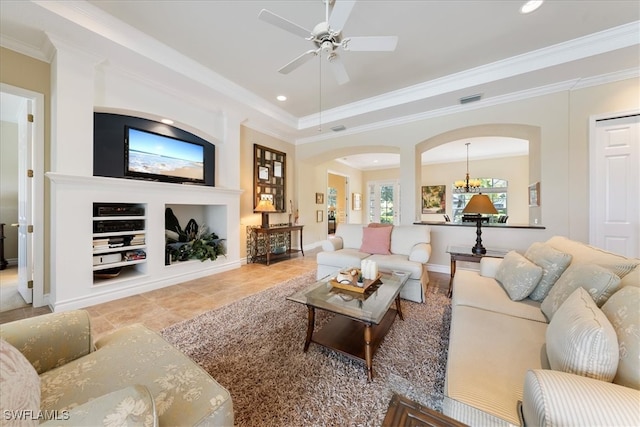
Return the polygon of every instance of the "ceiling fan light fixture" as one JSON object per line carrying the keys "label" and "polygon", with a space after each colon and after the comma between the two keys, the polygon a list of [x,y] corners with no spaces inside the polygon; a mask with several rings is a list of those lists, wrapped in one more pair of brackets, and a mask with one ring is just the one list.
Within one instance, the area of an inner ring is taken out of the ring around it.
{"label": "ceiling fan light fixture", "polygon": [[528,0],[520,9],[520,13],[525,14],[531,13],[538,9],[543,3],[544,0]]}

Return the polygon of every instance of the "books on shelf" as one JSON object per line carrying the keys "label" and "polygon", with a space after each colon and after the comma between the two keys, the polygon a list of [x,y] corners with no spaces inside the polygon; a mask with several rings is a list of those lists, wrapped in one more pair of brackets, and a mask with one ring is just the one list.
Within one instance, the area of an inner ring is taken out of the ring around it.
{"label": "books on shelf", "polygon": [[142,250],[130,250],[132,251],[128,251],[124,252],[123,256],[123,260],[126,261],[132,261],[137,260],[146,259],[146,253]]}

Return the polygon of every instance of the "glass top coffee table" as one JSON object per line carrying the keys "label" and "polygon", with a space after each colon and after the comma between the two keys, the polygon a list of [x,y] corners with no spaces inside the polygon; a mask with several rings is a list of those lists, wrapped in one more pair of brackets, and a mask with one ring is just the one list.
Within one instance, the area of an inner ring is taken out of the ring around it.
{"label": "glass top coffee table", "polygon": [[[333,277],[327,277],[288,297],[288,300],[307,305],[308,311],[308,322],[306,340],[304,346],[305,353],[312,342],[337,351],[348,356],[365,362],[369,382],[373,378],[372,360],[375,352],[393,323],[397,314],[403,320],[399,293],[409,278],[409,273],[398,271],[396,272],[381,272],[380,284],[374,284],[363,294],[331,287],[329,280]],[[325,310],[337,314],[320,331],[315,331],[315,309]],[[362,340],[353,338],[362,336]],[[395,308],[390,307],[395,301]]]}

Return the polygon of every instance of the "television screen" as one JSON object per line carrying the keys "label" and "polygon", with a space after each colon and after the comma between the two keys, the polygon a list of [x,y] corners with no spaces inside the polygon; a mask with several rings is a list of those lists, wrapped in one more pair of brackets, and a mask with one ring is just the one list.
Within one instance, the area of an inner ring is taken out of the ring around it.
{"label": "television screen", "polygon": [[127,127],[127,139],[126,174],[130,176],[144,177],[175,182],[191,182],[204,183],[204,147],[201,145],[137,129]]}

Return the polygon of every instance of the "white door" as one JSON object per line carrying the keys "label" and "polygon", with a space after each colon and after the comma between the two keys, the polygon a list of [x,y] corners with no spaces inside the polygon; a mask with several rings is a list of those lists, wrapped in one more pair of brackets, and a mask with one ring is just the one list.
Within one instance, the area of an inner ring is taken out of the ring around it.
{"label": "white door", "polygon": [[368,213],[368,222],[377,222],[398,225],[400,221],[399,216],[400,196],[399,181],[390,181],[388,182],[373,182],[368,184],[369,190],[367,203]]}
{"label": "white door", "polygon": [[634,113],[610,118],[596,118],[592,125],[591,164],[592,164],[591,187],[590,243],[603,249],[630,257],[640,257],[640,114]]}
{"label": "white door", "polygon": [[33,189],[31,183],[32,178],[33,158],[32,152],[33,148],[32,116],[32,101],[25,98],[19,111],[18,132],[18,192],[19,196],[18,205],[18,291],[27,303],[33,303],[33,234],[30,229],[33,223],[32,214]]}

